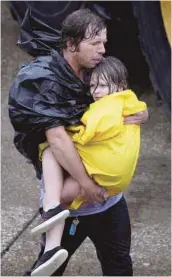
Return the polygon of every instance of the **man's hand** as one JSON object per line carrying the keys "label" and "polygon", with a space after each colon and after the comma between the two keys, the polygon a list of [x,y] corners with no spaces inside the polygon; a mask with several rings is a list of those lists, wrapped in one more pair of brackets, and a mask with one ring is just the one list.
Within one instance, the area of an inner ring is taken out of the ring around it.
{"label": "man's hand", "polygon": [[149,118],[148,110],[145,110],[145,111],[134,114],[136,115],[129,116],[125,118],[124,119],[124,124],[142,124],[147,122]]}
{"label": "man's hand", "polygon": [[99,203],[103,203],[106,199],[107,201],[108,195],[107,191],[103,188],[99,186],[90,178],[90,180],[86,183],[81,185],[81,194],[84,199],[84,202],[87,203],[94,203],[98,202]]}

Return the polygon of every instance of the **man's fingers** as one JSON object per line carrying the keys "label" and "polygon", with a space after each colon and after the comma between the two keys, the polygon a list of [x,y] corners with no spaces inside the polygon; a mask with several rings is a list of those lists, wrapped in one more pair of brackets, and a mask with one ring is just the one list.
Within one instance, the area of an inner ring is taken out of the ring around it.
{"label": "man's fingers", "polygon": [[129,121],[133,120],[131,121],[140,120],[140,117],[136,116],[130,116],[125,118],[124,117],[124,122]]}
{"label": "man's fingers", "polygon": [[106,199],[106,193],[105,189],[104,189],[100,187],[94,190],[90,191],[90,193],[89,193],[85,190],[83,189],[82,188],[80,193],[84,200],[84,202],[91,203],[103,203]]}
{"label": "man's fingers", "polygon": [[101,204],[102,203],[108,198],[108,195],[105,189],[104,188],[100,188],[100,191],[98,195],[97,194],[98,200]]}
{"label": "man's fingers", "polygon": [[140,124],[142,121],[140,118],[131,117],[124,119],[124,121],[125,125],[126,123],[129,124]]}
{"label": "man's fingers", "polygon": [[139,112],[134,115],[143,115],[144,114],[143,110],[142,112]]}
{"label": "man's fingers", "polygon": [[109,196],[108,192],[106,191],[104,194],[104,200],[107,200]]}
{"label": "man's fingers", "polygon": [[140,125],[140,121],[127,121],[125,122],[127,125],[131,124]]}

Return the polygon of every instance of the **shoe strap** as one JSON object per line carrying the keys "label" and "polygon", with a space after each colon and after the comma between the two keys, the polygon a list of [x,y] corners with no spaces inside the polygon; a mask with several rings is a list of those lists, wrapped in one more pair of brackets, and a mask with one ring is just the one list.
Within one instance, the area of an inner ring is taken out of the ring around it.
{"label": "shoe strap", "polygon": [[41,215],[44,220],[50,219],[51,218],[64,210],[64,209],[61,204],[56,207],[45,212],[44,210],[42,213],[42,215]]}

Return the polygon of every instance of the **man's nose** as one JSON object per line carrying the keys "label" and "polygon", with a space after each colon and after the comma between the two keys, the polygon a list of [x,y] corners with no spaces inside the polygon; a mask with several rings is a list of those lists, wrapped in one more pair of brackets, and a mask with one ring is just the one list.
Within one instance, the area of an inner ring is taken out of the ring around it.
{"label": "man's nose", "polygon": [[103,54],[102,55],[104,54],[106,50],[105,49],[104,43],[103,42],[100,46],[99,50],[99,54]]}

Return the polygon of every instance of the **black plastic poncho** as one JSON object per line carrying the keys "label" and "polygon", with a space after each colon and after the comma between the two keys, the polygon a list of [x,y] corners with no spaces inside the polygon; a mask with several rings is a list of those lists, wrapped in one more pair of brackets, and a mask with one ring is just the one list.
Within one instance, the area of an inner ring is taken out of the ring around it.
{"label": "black plastic poncho", "polygon": [[[9,116],[15,131],[14,143],[19,152],[32,162],[36,169],[38,179],[40,171],[38,159],[38,144],[46,140],[45,133],[46,130],[57,126],[67,126],[79,123],[81,117],[84,112],[92,100],[91,96],[88,92],[88,86],[77,77],[72,69],[62,56],[55,50],[49,49],[46,56],[39,56],[33,61],[24,65],[18,73],[11,87],[9,95]],[[30,37],[27,43],[31,49],[33,39]],[[34,46],[36,42],[38,47],[40,46],[40,42],[34,37]],[[49,48],[50,47],[46,47],[45,50]],[[26,46],[26,41],[24,45]]]}

